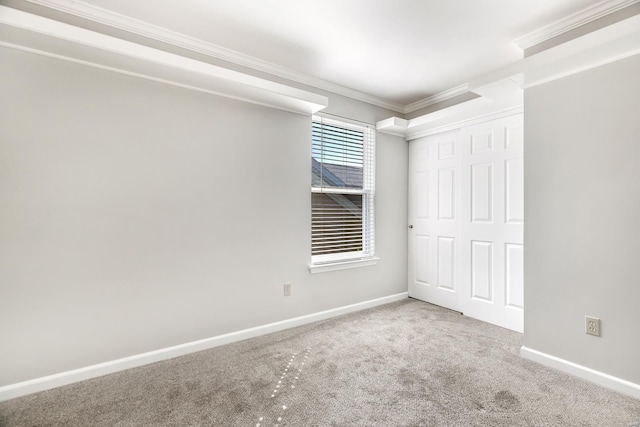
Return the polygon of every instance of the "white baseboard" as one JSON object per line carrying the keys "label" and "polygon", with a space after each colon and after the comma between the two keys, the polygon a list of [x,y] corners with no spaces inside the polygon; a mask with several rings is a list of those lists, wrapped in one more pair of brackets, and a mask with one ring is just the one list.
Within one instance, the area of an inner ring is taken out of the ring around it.
{"label": "white baseboard", "polygon": [[635,398],[640,400],[640,385],[604,373],[548,354],[523,346],[520,352],[522,357],[575,376],[608,388],[621,393]]}
{"label": "white baseboard", "polygon": [[408,298],[408,292],[398,294],[319,312],[226,334],[191,342],[102,363],[9,385],[0,387],[0,402],[33,393],[50,389],[77,382],[176,357],[255,337],[295,327],[349,313],[401,300]]}

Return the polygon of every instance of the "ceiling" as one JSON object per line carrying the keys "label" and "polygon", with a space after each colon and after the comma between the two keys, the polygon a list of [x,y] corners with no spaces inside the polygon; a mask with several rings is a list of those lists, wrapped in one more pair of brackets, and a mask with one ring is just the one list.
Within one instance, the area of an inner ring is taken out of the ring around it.
{"label": "ceiling", "polygon": [[465,83],[473,78],[521,59],[524,53],[512,42],[516,39],[598,3],[593,0],[379,0],[325,0],[312,2],[308,0],[155,0],[140,1],[122,0],[83,0],[89,4],[225,48],[285,70],[292,74],[308,77],[355,90],[386,102],[405,106]]}

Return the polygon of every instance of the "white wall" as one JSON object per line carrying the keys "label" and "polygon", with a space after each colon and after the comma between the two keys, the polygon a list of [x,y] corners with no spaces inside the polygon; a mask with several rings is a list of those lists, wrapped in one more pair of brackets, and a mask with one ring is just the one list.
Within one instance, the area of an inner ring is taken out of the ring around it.
{"label": "white wall", "polygon": [[[525,346],[640,385],[640,337],[637,328],[640,323],[640,283],[638,265],[640,250],[640,124],[640,54],[632,57],[536,87],[525,91]],[[584,315],[600,317],[602,321],[602,338],[590,336],[584,333]]]}
{"label": "white wall", "polygon": [[[8,49],[0,48],[0,247],[0,386],[255,326],[406,291],[407,144],[403,139],[379,133],[377,148],[377,252],[381,259],[376,266],[312,275],[307,268],[310,257],[310,118]],[[387,111],[338,96],[331,96],[329,112],[371,122],[393,115]],[[282,297],[282,284],[293,282],[293,297]]]}

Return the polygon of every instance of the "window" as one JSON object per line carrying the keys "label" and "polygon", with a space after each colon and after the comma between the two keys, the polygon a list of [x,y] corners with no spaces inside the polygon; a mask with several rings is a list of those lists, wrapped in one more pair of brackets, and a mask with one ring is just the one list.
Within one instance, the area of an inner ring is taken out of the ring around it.
{"label": "window", "polygon": [[374,254],[375,130],[371,128],[332,120],[325,117],[314,116],[312,120],[312,144],[311,148],[312,166],[311,200],[312,204],[312,265],[371,259]]}

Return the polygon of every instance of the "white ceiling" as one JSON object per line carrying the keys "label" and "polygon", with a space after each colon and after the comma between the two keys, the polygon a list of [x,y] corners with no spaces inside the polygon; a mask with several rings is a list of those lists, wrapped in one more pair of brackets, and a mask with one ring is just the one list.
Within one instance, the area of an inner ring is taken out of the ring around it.
{"label": "white ceiling", "polygon": [[599,2],[591,0],[315,0],[113,0],[83,0],[90,4],[223,47],[276,65],[289,71],[353,89],[391,103],[406,105],[462,84],[478,76],[521,59],[524,54],[512,41]]}

